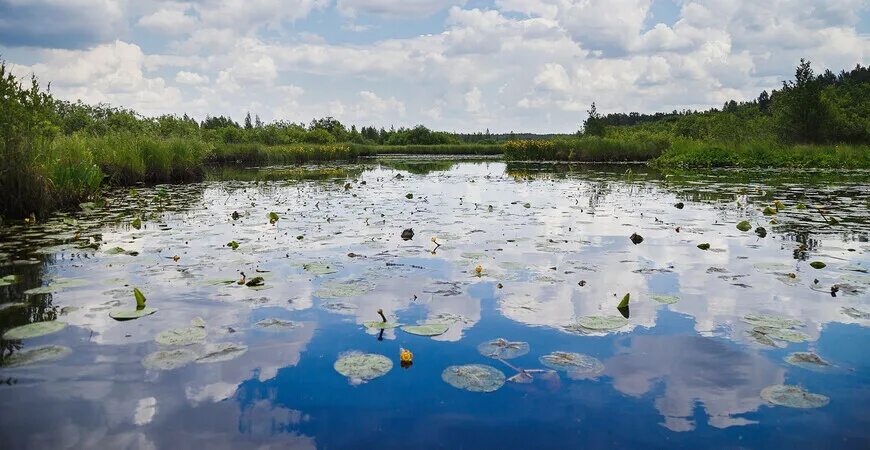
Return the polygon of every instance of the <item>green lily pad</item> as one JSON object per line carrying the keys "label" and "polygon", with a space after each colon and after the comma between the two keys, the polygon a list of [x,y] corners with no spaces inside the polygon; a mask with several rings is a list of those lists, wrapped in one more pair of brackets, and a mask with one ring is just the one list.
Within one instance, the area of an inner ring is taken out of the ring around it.
{"label": "green lily pad", "polygon": [[800,387],[791,385],[774,385],[764,388],[761,392],[761,397],[765,400],[775,405],[793,408],[801,408],[805,409],[822,407],[828,404],[830,399],[826,396],[809,392]]}
{"label": "green lily pad", "polygon": [[374,321],[368,321],[363,323],[365,327],[373,329],[390,329],[395,328],[400,326],[400,324],[392,322]]}
{"label": "green lily pad", "polygon": [[774,215],[777,213],[777,210],[769,207],[769,205],[767,208],[766,206],[762,212],[765,216],[769,216]]}
{"label": "green lily pad", "polygon": [[529,344],[525,342],[512,342],[502,338],[498,338],[494,340],[485,342],[477,347],[479,352],[484,356],[497,359],[510,359],[525,355],[530,351]]}
{"label": "green lily pad", "polygon": [[149,315],[153,314],[159,310],[156,308],[145,307],[141,309],[126,309],[120,308],[114,309],[109,312],[109,316],[114,319],[120,321],[132,320],[140,318]]}
{"label": "green lily pad", "polygon": [[393,364],[391,360],[385,356],[377,354],[365,353],[354,351],[342,354],[334,364],[334,369],[342,375],[350,379],[353,384],[357,384],[371,380],[384,375],[392,369]]}
{"label": "green lily pad", "polygon": [[352,282],[344,282],[335,281],[331,282],[323,283],[315,293],[316,296],[322,298],[336,298],[353,297],[363,295],[371,291],[372,287],[368,284],[360,281]]}
{"label": "green lily pad", "polygon": [[658,303],[667,304],[672,304],[677,303],[680,299],[679,297],[672,295],[664,295],[654,294],[649,297]]}
{"label": "green lily pad", "polygon": [[64,289],[87,285],[87,281],[82,279],[57,279],[50,282],[48,285],[34,288],[24,291],[24,295],[36,295],[56,293]]}
{"label": "green lily pad", "polygon": [[773,339],[795,343],[807,342],[810,339],[808,335],[797,331],[783,328],[777,328],[761,326],[753,327],[753,332],[762,334]]}
{"label": "green lily pad", "polygon": [[335,265],[321,262],[313,262],[311,263],[307,263],[302,266],[305,271],[312,274],[317,275],[324,275],[336,273],[338,271]]}
{"label": "green lily pad", "polygon": [[207,332],[204,328],[196,326],[191,326],[182,328],[166,330],[160,333],[155,336],[155,341],[161,345],[174,346],[181,346],[195,344],[204,341],[207,336]]}
{"label": "green lily pad", "polygon": [[622,309],[620,308],[625,308],[629,306],[630,297],[630,293],[627,293],[622,299],[618,305],[617,308]]}
{"label": "green lily pad", "polygon": [[164,350],[151,353],[142,360],[142,364],[145,368],[153,370],[171,370],[182,367],[196,360],[198,355],[190,349],[180,349]]}
{"label": "green lily pad", "polygon": [[827,266],[826,265],[824,262],[820,261],[814,261],[810,263],[810,266],[816,269],[821,269]]}
{"label": "green lily pad", "polygon": [[267,216],[270,224],[274,224],[279,220],[279,216],[278,214],[274,212],[270,212]]}
{"label": "green lily pad", "polygon": [[428,324],[403,326],[401,329],[406,332],[411,334],[423,336],[436,336],[445,333],[449,328],[449,324],[437,323],[426,323]]}
{"label": "green lily pad", "polygon": [[456,365],[447,367],[442,373],[442,380],[456,388],[474,392],[494,392],[503,386],[506,380],[505,375],[500,371],[492,366],[477,364],[471,364],[467,365]]}
{"label": "green lily pad", "polygon": [[711,246],[710,245],[709,243],[700,243],[702,244],[698,244],[697,247],[698,248],[702,250],[709,250]]}
{"label": "green lily pad", "polygon": [[590,330],[611,330],[620,328],[629,324],[628,320],[621,316],[611,315],[591,315],[582,317],[577,320],[577,325]]}
{"label": "green lily pad", "polygon": [[742,321],[754,326],[785,329],[806,326],[802,321],[795,319],[790,319],[779,316],[759,314],[748,314],[743,317]]}
{"label": "green lily pad", "polygon": [[3,277],[0,277],[0,286],[6,286],[11,285],[17,283],[17,276],[13,274],[8,275]]}
{"label": "green lily pad", "polygon": [[263,330],[274,331],[284,331],[296,328],[300,326],[297,322],[292,321],[288,321],[276,318],[269,318],[258,321],[255,325]]}
{"label": "green lily pad", "polygon": [[821,367],[830,366],[830,364],[815,354],[810,352],[793,352],[783,359],[790,364],[805,368],[816,369]]}
{"label": "green lily pad", "polygon": [[6,331],[2,336],[3,340],[14,340],[25,339],[43,336],[57,332],[65,328],[67,324],[63,322],[55,321],[46,321],[42,322],[36,322],[16,327]]}
{"label": "green lily pad", "polygon": [[0,364],[3,367],[16,367],[33,364],[52,361],[63,358],[69,355],[72,351],[69,347],[52,345],[32,348],[22,351],[18,351],[6,357]]}
{"label": "green lily pad", "polygon": [[557,351],[540,357],[539,361],[545,366],[555,370],[567,372],[572,379],[593,378],[601,374],[604,370],[604,365],[598,359],[588,355],[570,352]]}
{"label": "green lily pad", "polygon": [[785,274],[790,272],[794,269],[792,266],[787,264],[776,262],[763,262],[761,263],[757,263],[753,265],[759,272],[771,274]]}
{"label": "green lily pad", "polygon": [[752,226],[748,221],[744,220],[744,221],[739,222],[736,226],[737,229],[743,232],[749,231],[752,227]]}
{"label": "green lily pad", "polygon": [[106,254],[111,255],[121,255],[121,254],[129,256],[137,256],[139,253],[135,251],[130,251],[126,250],[121,247],[114,247],[105,251]]}
{"label": "green lily pad", "polygon": [[236,358],[245,353],[248,349],[247,345],[232,343],[221,343],[207,347],[203,355],[196,359],[196,363],[211,363],[228,361]]}

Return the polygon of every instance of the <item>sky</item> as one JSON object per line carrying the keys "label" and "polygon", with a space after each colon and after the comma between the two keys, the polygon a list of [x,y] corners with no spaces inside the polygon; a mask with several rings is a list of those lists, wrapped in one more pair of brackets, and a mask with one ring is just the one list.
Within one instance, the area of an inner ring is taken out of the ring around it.
{"label": "sky", "polygon": [[647,112],[720,107],[727,99],[749,100],[791,78],[801,57],[811,60],[817,72],[829,67],[836,72],[870,61],[870,0],[203,0],[181,1],[141,0],[0,0],[0,55],[17,75],[36,74],[58,98],[127,107],[149,116],[187,113],[201,120],[207,115],[230,115],[238,121],[249,111],[267,121],[309,122],[312,118],[330,116],[356,126],[412,126],[420,123],[441,131],[546,132],[576,132],[593,100],[600,112]]}

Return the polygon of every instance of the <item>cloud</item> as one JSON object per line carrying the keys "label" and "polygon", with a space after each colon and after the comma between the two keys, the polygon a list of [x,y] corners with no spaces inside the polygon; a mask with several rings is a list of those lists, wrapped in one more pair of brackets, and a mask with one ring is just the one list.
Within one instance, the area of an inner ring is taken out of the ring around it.
{"label": "cloud", "polygon": [[22,46],[73,49],[78,49],[113,40],[126,32],[126,22],[122,6],[118,2],[107,0],[0,0],[0,45],[14,47]]}
{"label": "cloud", "polygon": [[161,9],[138,20],[137,25],[146,28],[163,33],[177,34],[184,33],[191,30],[198,23],[195,17],[185,14],[185,10],[173,9]]}
{"label": "cloud", "polygon": [[454,5],[464,5],[466,0],[337,0],[337,9],[345,15],[354,16],[361,14],[369,14],[400,17],[424,17],[449,8]]}
{"label": "cloud", "polygon": [[197,73],[185,71],[179,71],[176,75],[175,79],[176,83],[188,85],[200,85],[208,83],[209,79],[207,76],[204,76]]}

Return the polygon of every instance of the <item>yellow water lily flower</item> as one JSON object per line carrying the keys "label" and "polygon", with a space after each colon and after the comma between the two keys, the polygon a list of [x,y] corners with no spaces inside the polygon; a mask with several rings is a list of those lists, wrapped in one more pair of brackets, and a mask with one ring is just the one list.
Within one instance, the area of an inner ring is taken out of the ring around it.
{"label": "yellow water lily flower", "polygon": [[475,273],[479,276],[483,273],[482,272],[483,269],[481,265],[477,265],[475,269]]}
{"label": "yellow water lily flower", "polygon": [[413,356],[412,351],[411,353],[408,349],[400,348],[400,358],[401,362],[405,363],[412,362]]}

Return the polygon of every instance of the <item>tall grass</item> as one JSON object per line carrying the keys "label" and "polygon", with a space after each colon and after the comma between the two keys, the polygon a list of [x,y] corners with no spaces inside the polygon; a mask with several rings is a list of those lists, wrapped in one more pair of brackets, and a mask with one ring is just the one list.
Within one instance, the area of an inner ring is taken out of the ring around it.
{"label": "tall grass", "polygon": [[504,149],[503,144],[450,144],[428,145],[374,145],[352,144],[352,147],[358,150],[377,155],[396,154],[423,155],[498,155],[503,153]]}
{"label": "tall grass", "polygon": [[110,183],[123,185],[142,181],[151,182],[188,181],[198,179],[202,176],[203,163],[211,150],[211,146],[203,141],[193,138],[160,138],[147,135],[136,135],[124,133],[99,136],[91,136],[83,137],[94,157],[95,163],[99,165],[107,176]]}
{"label": "tall grass", "polygon": [[225,144],[217,146],[208,156],[207,161],[211,163],[250,164],[292,164],[346,160],[352,160],[358,157],[374,155],[369,150],[345,144],[297,144],[268,146],[256,143],[247,143],[245,144]]}
{"label": "tall grass", "polygon": [[509,161],[560,161],[583,162],[629,162],[648,161],[660,156],[669,143],[662,140],[627,140],[597,137],[583,137],[567,139],[526,141],[510,141],[504,145],[505,159]]}
{"label": "tall grass", "polygon": [[661,167],[688,168],[713,168],[732,167],[755,168],[834,168],[853,169],[870,167],[870,145],[788,145],[770,142],[752,142],[729,144],[682,139],[673,142],[670,148],[654,161],[654,165]]}

